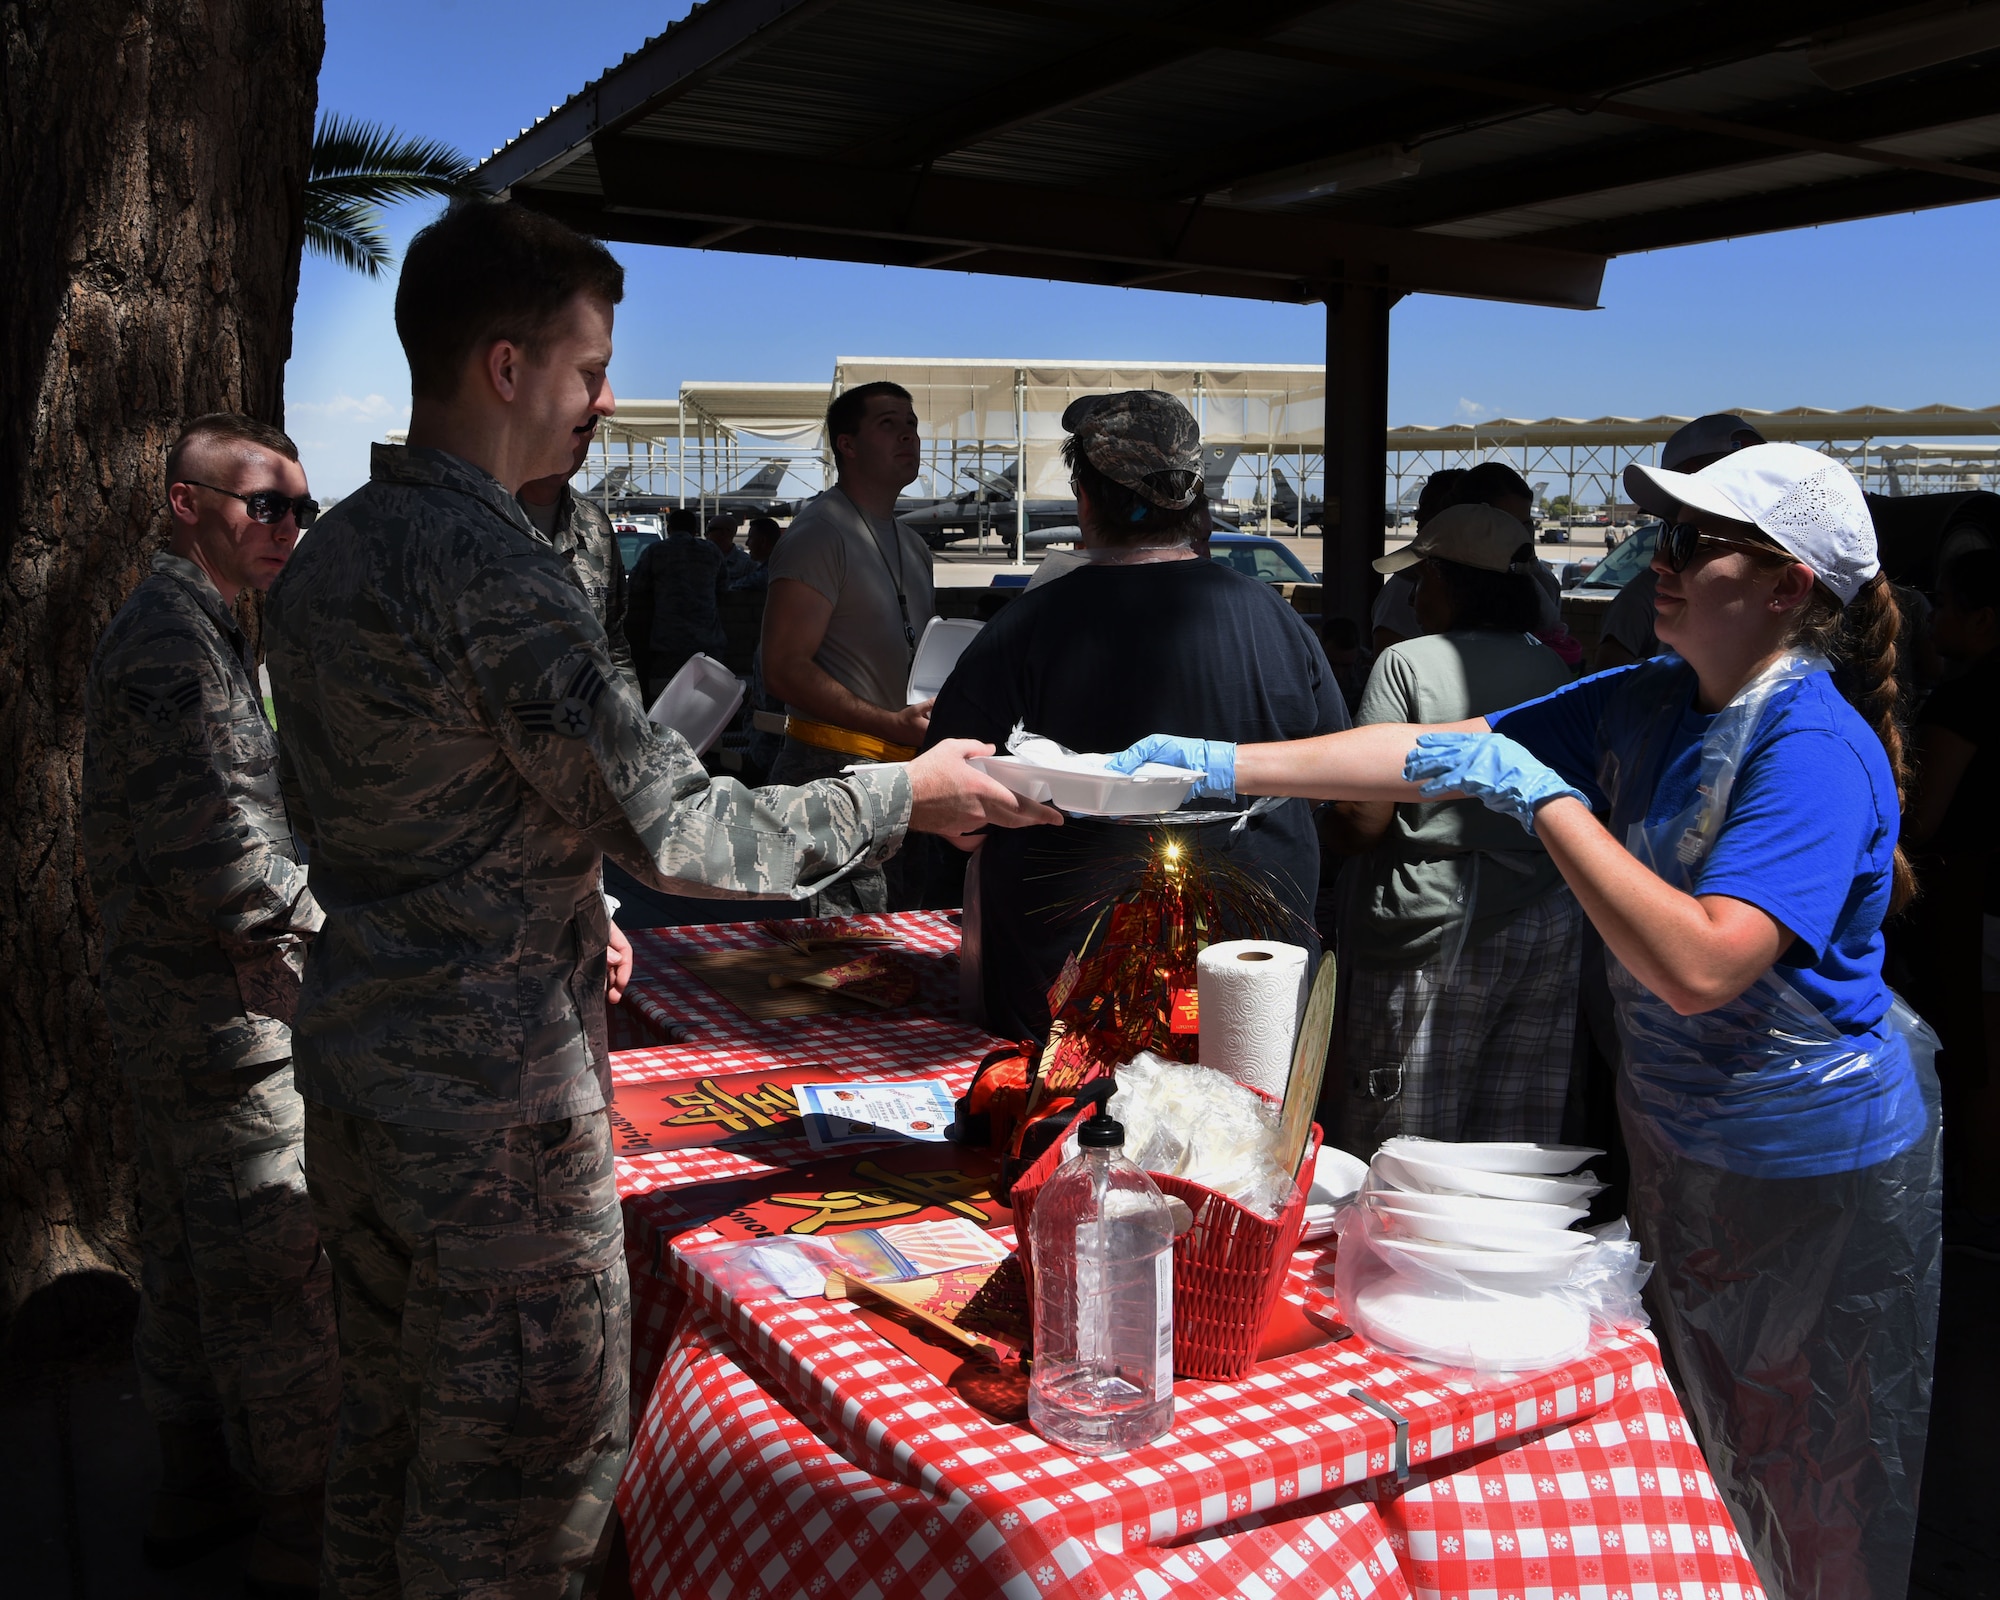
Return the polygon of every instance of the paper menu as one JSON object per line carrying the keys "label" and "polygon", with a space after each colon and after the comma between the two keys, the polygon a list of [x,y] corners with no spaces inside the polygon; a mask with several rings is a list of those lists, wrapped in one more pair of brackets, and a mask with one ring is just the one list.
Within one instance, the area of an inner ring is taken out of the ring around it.
{"label": "paper menu", "polygon": [[797,1085],[795,1090],[811,1147],[818,1150],[832,1150],[858,1143],[898,1138],[922,1142],[944,1142],[953,1118],[952,1100],[941,1079],[923,1079],[888,1082],[851,1081]]}

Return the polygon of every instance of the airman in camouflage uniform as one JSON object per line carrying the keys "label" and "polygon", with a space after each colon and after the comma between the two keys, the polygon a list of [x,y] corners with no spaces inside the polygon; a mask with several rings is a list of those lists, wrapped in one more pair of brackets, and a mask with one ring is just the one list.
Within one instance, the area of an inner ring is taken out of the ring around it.
{"label": "airman in camouflage uniform", "polygon": [[611,661],[604,629],[512,495],[486,472],[439,450],[377,446],[371,484],[342,501],[271,592],[268,652],[294,825],[309,845],[324,922],[306,970],[294,1045],[307,1112],[308,1174],[339,1287],[345,1392],[328,1493],[325,1584],[339,1596],[567,1594],[601,1529],[628,1442],[629,1299],[609,1135],[604,1003],[606,918],[597,878],[604,853],[662,891],[797,898],[889,855],[911,819],[910,777],[892,766],[795,789],[753,791],[707,775],[682,739],[656,729]]}
{"label": "airman in camouflage uniform", "polygon": [[[290,1554],[253,1546],[245,1575],[283,1583],[309,1580],[317,1559],[317,1512],[339,1391],[330,1264],[318,1244],[302,1170],[303,1105],[293,1086],[290,1029],[307,944],[322,920],[297,857],[279,787],[277,743],[257,692],[256,665],[224,596],[194,559],[164,552],[103,634],[87,677],[83,839],[105,935],[101,984],[119,1057],[132,1085],[138,1146],[142,1296],[135,1351],[144,1403],[160,1428],[166,1476],[147,1533],[147,1555],[160,1566],[192,1559],[248,1525],[231,1469],[267,1496],[265,1519],[289,1518]],[[224,425],[223,443],[189,455],[207,479],[246,465],[239,425],[252,434],[244,486],[257,489],[258,459],[298,472],[281,451],[257,443],[275,432],[234,418],[206,418],[190,427]],[[279,528],[252,529],[232,492],[182,483],[173,488],[182,501],[203,490],[197,516],[235,522],[284,551],[296,535],[288,493]],[[263,554],[261,582],[275,575],[275,559]]]}
{"label": "airman in camouflage uniform", "polygon": [[[611,660],[638,696],[644,694],[627,636],[628,578],[613,525],[602,508],[574,492],[566,477],[526,484],[518,496],[533,533],[545,539],[564,562],[573,583],[581,591],[606,632]],[[591,433],[584,432],[576,464],[580,468]]]}

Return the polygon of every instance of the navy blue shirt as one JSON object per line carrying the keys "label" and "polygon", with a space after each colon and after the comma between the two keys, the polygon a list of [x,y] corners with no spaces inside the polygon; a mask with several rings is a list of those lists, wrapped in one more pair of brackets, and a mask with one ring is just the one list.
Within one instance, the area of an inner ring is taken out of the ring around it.
{"label": "navy blue shirt", "polygon": [[[1351,725],[1344,701],[1316,634],[1271,586],[1206,560],[1082,567],[1009,603],[969,645],[937,699],[927,739],[977,738],[1002,749],[1016,724],[1079,752],[1115,752],[1156,731],[1239,743],[1302,739]],[[989,1029],[1008,1037],[1036,1036],[1048,1028],[1046,991],[1091,927],[1097,900],[1140,864],[1150,830],[1101,820],[1069,818],[1062,827],[990,831],[982,848],[980,872],[982,971]],[[1286,929],[1224,931],[1217,937],[1264,936],[1310,945],[1320,860],[1309,801],[1285,801],[1232,834],[1224,824],[1188,830],[1191,837],[1263,879],[1289,908],[1295,925]],[[1237,803],[1201,803],[1234,812]]]}

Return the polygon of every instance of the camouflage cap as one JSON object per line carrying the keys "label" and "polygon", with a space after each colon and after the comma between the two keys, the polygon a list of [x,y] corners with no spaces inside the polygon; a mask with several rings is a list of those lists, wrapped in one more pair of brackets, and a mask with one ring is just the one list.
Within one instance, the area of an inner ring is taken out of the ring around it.
{"label": "camouflage cap", "polygon": [[1080,397],[1068,406],[1060,419],[1064,430],[1076,435],[1085,456],[1097,470],[1163,510],[1183,510],[1192,503],[1203,482],[1199,426],[1187,408],[1174,396],[1158,390],[1138,390]]}

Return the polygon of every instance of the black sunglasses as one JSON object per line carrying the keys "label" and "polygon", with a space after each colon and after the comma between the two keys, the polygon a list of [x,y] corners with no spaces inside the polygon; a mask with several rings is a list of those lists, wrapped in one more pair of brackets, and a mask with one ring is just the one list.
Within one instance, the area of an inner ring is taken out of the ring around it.
{"label": "black sunglasses", "polygon": [[318,502],[309,496],[291,497],[273,490],[254,491],[246,494],[228,490],[196,480],[179,480],[191,486],[201,487],[236,498],[244,503],[251,519],[263,525],[277,525],[289,514],[293,516],[299,529],[303,531],[314,524],[320,509]]}
{"label": "black sunglasses", "polygon": [[1705,546],[1739,550],[1755,555],[1789,562],[1792,558],[1785,552],[1767,545],[1702,533],[1698,525],[1690,522],[1676,522],[1666,528],[1659,542],[1659,553],[1670,571],[1681,574],[1690,565],[1700,547]]}

